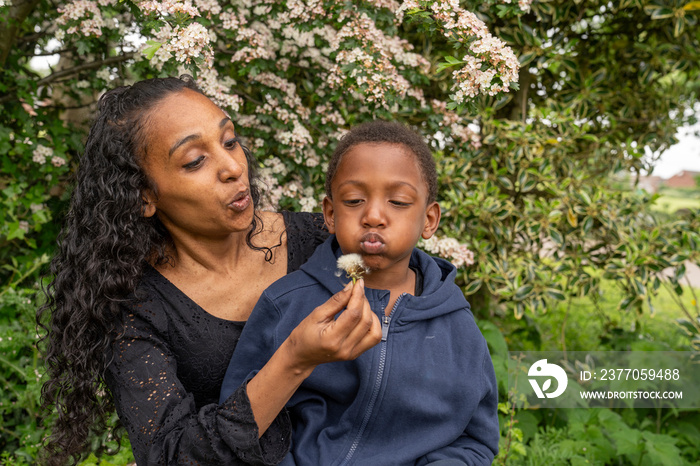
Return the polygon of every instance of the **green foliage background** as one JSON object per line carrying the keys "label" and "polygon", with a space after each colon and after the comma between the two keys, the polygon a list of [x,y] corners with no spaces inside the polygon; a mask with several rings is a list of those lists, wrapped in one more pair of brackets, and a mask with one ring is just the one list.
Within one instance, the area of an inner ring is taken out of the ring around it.
{"label": "green foliage background", "polygon": [[[399,93],[387,92],[387,107],[363,100],[365,88],[348,83],[355,93],[318,94],[323,74],[312,66],[281,69],[275,59],[256,59],[242,66],[229,61],[234,34],[221,29],[216,16],[196,19],[221,37],[214,50],[216,71],[236,80],[231,89],[245,97],[238,115],[258,115],[260,125],[243,128],[243,137],[267,142],[254,149],[262,167],[270,157],[278,156],[289,170],[277,178],[280,185],[298,181],[321,192],[323,165],[305,166],[305,151],[313,151],[323,159],[332,149],[335,124],[313,114],[307,122],[314,144],[294,150],[273,139],[270,134],[292,130],[289,123],[259,111],[267,94],[284,101],[285,94],[252,78],[268,71],[294,84],[301,103],[309,109],[327,103],[342,116],[347,127],[375,117],[398,119],[415,126],[432,141],[440,173],[442,233],[466,243],[475,253],[476,265],[460,269],[460,279],[490,344],[498,370],[509,349],[649,349],[700,350],[700,324],[697,302],[684,284],[686,263],[700,263],[700,212],[696,207],[680,214],[653,212],[659,198],[615,182],[621,172],[635,177],[651,169],[659,153],[674,143],[677,127],[695,122],[698,98],[700,53],[699,2],[676,0],[568,1],[534,1],[530,12],[521,15],[514,6],[495,1],[461,1],[463,7],[479,14],[494,35],[511,45],[521,62],[520,89],[507,95],[478,98],[456,110],[463,122],[477,127],[483,144],[477,149],[460,142],[443,123],[443,115]],[[41,273],[53,249],[86,129],[85,119],[102,89],[143,78],[177,73],[176,63],[167,63],[159,70],[124,43],[124,30],[106,29],[102,37],[70,36],[61,43],[61,68],[39,73],[28,65],[33,56],[55,53],[57,3],[46,0],[13,1],[0,7],[0,205],[0,414],[0,446],[6,463],[31,463],[48,426],[38,412],[42,369],[34,319]],[[691,464],[700,458],[697,413],[672,411],[512,411],[505,388],[502,394],[503,464]],[[428,14],[394,27],[391,13],[368,2],[338,3],[368,14],[386,33],[405,39],[433,65],[429,73],[408,76],[427,99],[450,100],[450,58],[464,52],[464,45],[441,38]],[[159,21],[140,16],[131,1],[103,7],[103,15],[130,25],[134,32],[150,38]],[[656,335],[639,331],[658,308],[663,322],[681,319],[681,327],[670,327]],[[33,151],[41,144],[69,162],[62,166],[33,162]],[[106,448],[115,447],[108,438],[99,438],[90,464],[99,464]],[[340,21],[337,8],[335,14],[299,26],[306,29]],[[279,206],[300,209],[299,197],[285,196]],[[240,2],[219,2],[227,8],[237,8]],[[272,4],[270,18],[283,6]],[[109,80],[96,72],[108,68]],[[130,459],[121,452],[120,464]]]}

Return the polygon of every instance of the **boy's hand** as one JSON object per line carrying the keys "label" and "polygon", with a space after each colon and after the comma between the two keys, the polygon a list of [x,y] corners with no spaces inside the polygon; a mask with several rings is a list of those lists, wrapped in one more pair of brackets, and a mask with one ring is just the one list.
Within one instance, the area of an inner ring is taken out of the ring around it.
{"label": "boy's hand", "polygon": [[[297,326],[285,342],[298,369],[302,371],[311,370],[317,365],[328,362],[354,359],[381,340],[381,326],[377,315],[372,311],[364,294],[364,282],[361,278],[353,286],[350,282],[345,289],[334,295],[325,303],[318,307]],[[334,317],[341,312],[337,319]]]}

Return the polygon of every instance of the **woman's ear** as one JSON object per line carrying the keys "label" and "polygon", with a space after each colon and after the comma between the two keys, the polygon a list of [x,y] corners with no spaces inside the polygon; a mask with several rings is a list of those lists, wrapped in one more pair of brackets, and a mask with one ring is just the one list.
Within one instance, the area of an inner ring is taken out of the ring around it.
{"label": "woman's ear", "polygon": [[439,225],[440,220],[441,216],[441,210],[439,204],[436,202],[432,202],[426,207],[425,222],[424,227],[421,235],[423,239],[429,239],[436,231]]}
{"label": "woman's ear", "polygon": [[152,217],[156,212],[156,198],[152,190],[148,189],[143,192],[142,195],[143,206],[142,207],[142,215],[147,218]]}
{"label": "woman's ear", "polygon": [[323,209],[324,219],[326,226],[331,234],[335,234],[334,219],[334,211],[332,201],[326,196],[323,201]]}

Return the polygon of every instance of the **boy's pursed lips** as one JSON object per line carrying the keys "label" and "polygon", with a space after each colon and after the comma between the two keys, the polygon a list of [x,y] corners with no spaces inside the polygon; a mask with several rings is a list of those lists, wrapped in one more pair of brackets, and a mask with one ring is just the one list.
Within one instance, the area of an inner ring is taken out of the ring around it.
{"label": "boy's pursed lips", "polygon": [[385,247],[385,242],[383,237],[379,233],[373,232],[368,232],[363,234],[360,241],[360,246],[363,251],[368,254],[378,254],[382,252]]}

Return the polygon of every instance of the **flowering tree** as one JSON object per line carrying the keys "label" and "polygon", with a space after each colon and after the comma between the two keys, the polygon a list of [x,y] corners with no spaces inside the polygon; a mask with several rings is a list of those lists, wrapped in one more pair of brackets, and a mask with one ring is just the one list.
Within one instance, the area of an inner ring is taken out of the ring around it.
{"label": "flowering tree", "polygon": [[[222,2],[211,0],[157,1],[75,0],[57,6],[47,0],[1,1],[3,23],[0,33],[1,99],[4,109],[0,132],[0,146],[9,157],[4,166],[0,241],[22,250],[41,249],[41,231],[45,230],[80,147],[81,108],[89,110],[103,89],[151,76],[194,74],[204,92],[231,114],[239,131],[260,162],[265,207],[313,210],[319,206],[325,162],[336,140],[351,126],[373,118],[397,119],[414,126],[431,142],[440,165],[444,234],[455,240],[429,241],[425,249],[451,257],[461,269],[467,293],[493,296],[517,312],[545,310],[549,299],[562,299],[567,293],[596,290],[598,281],[586,268],[590,264],[620,279],[627,294],[623,306],[640,305],[658,285],[653,271],[670,265],[680,267],[687,253],[670,262],[670,249],[686,249],[674,239],[678,224],[669,230],[641,214],[651,199],[624,195],[606,188],[607,177],[624,169],[637,174],[652,167],[655,155],[674,142],[675,129],[685,122],[696,91],[698,53],[697,2],[627,0],[612,6],[603,1],[582,2],[489,0],[485,2],[368,0],[357,2],[311,0]],[[26,66],[31,57],[51,54],[62,57],[56,68],[41,76]],[[78,130],[68,129],[58,118],[78,124]],[[666,242],[649,240],[650,232]]]}

